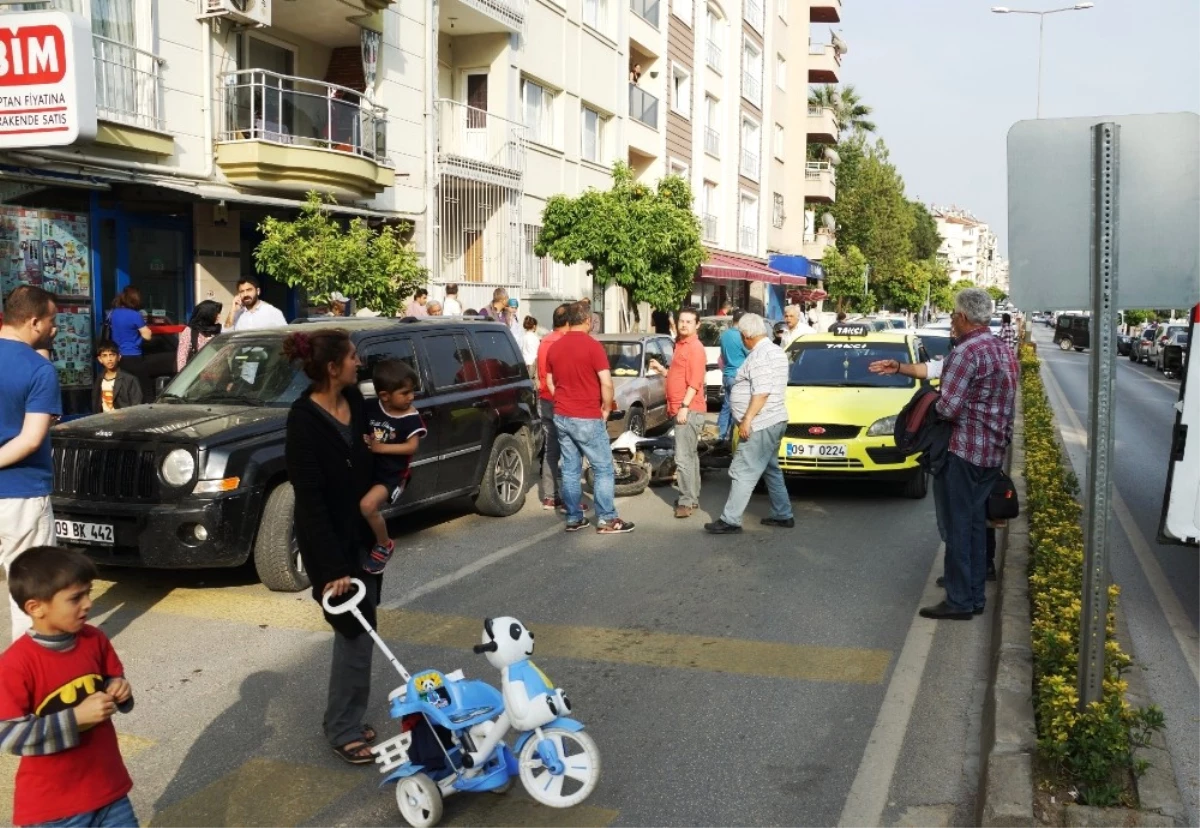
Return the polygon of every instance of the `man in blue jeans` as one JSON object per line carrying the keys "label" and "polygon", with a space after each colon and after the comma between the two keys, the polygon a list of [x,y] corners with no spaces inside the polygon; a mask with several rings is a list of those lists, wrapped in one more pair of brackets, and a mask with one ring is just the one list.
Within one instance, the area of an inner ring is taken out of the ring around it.
{"label": "man in blue jeans", "polygon": [[785,403],[789,369],[787,355],[767,337],[768,329],[761,315],[747,313],[742,316],[737,326],[749,353],[736,375],[730,393],[732,415],[738,423],[740,441],[729,471],[732,484],[722,515],[716,522],[705,524],[704,529],[711,534],[734,534],[742,532],[742,516],[759,478],[765,481],[771,505],[771,514],[760,522],[764,525],[785,528],[794,527],[794,517],[785,483],[778,461],[779,447],[787,427],[788,418]]}
{"label": "man in blue jeans", "polygon": [[735,309],[732,315],[732,323],[721,335],[719,340],[720,356],[722,367],[723,401],[718,420],[718,440],[725,442],[730,440],[733,422],[731,413],[730,392],[735,377],[746,357],[748,352],[737,324],[745,312],[740,309]]}
{"label": "man in blue jeans", "polygon": [[621,534],[633,531],[635,524],[619,519],[615,507],[615,484],[611,450],[605,423],[612,408],[614,391],[607,353],[599,343],[590,336],[591,316],[590,308],[575,302],[567,311],[567,332],[547,352],[547,386],[554,401],[554,419],[561,455],[561,496],[567,511],[566,531],[575,532],[592,525],[583,513],[581,502],[582,455],[587,457],[594,476],[594,502],[598,534]]}

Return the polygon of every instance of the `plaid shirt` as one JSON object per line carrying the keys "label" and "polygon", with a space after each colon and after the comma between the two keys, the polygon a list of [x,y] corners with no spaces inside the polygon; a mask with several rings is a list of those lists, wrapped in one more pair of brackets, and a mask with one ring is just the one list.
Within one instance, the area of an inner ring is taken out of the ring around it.
{"label": "plaid shirt", "polygon": [[1002,324],[1000,329],[998,335],[1015,353],[1017,345],[1017,337],[1015,325],[1010,324]]}
{"label": "plaid shirt", "polygon": [[936,407],[939,414],[953,423],[950,451],[973,465],[991,468],[1002,465],[1005,447],[1011,442],[1018,369],[1012,349],[998,337],[992,335],[987,327],[982,327],[964,336],[946,358],[941,380],[940,397]]}

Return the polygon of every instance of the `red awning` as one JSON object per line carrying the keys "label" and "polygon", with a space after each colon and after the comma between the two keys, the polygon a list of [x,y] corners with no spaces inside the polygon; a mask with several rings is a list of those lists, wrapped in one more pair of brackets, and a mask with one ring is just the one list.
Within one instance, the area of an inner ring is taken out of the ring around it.
{"label": "red awning", "polygon": [[771,268],[759,259],[722,252],[710,251],[708,260],[701,264],[699,278],[707,280],[738,280],[757,281],[773,284],[779,284],[785,275]]}
{"label": "red awning", "polygon": [[822,289],[816,288],[788,289],[788,295],[789,301],[810,302],[818,302],[828,297],[828,293]]}

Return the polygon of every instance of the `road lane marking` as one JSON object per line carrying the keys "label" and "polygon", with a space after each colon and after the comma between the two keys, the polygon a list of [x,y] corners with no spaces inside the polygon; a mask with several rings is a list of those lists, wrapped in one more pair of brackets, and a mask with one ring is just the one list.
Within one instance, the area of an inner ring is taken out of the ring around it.
{"label": "road lane marking", "polygon": [[[1196,680],[1200,682],[1200,639],[1163,571],[1147,540],[1138,527],[1127,505],[1119,493],[1114,480],[1112,495],[1113,511],[1148,582],[1185,661]],[[1061,387],[1051,371],[1045,373],[1047,389],[1058,398],[1059,406],[1069,421],[1068,425],[1058,423],[1064,439],[1076,442],[1086,450],[1088,443],[1088,436],[1075,412],[1071,407]],[[1082,482],[1086,475],[1086,465],[1076,473]]]}
{"label": "road lane marking", "polygon": [[523,540],[497,550],[453,572],[430,581],[392,601],[382,603],[381,608],[386,610],[395,609],[413,602],[421,597],[465,578],[512,555],[564,531],[562,525],[556,525]]}
{"label": "road lane marking", "polygon": [[[892,655],[890,650],[823,646],[732,638],[532,622],[539,656],[808,681],[878,685],[883,681]],[[126,600],[122,610],[256,625],[317,632],[330,630],[308,593],[292,597],[268,594],[260,587],[174,589],[161,596],[151,595]],[[483,619],[404,609],[380,609],[377,615],[379,633],[387,640],[459,650],[466,659],[472,646],[480,641]],[[93,586],[98,615],[108,610],[103,596],[114,584],[98,580]]]}
{"label": "road lane marking", "polygon": [[[866,826],[881,825],[895,771],[939,621],[914,615],[890,680],[856,775],[849,792],[839,820],[838,826]],[[941,544],[928,576],[921,602],[921,606],[936,604],[945,595],[935,582],[942,569],[945,547]]]}

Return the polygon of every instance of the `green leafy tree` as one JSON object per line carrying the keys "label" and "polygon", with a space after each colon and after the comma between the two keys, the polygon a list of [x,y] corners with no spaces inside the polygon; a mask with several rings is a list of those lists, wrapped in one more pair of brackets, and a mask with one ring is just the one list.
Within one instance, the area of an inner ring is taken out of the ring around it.
{"label": "green leafy tree", "polygon": [[827,84],[809,90],[809,104],[813,106],[828,107],[833,110],[835,121],[840,131],[850,131],[857,133],[872,133],[876,131],[876,125],[870,118],[874,108],[863,103],[855,88],[852,84],[843,85],[840,89],[834,85]]}
{"label": "green leafy tree", "polygon": [[931,263],[931,277],[929,295],[931,306],[943,310],[950,310],[953,306],[953,296],[948,273],[944,263],[934,258]]}
{"label": "green leafy tree", "polygon": [[1126,310],[1122,312],[1124,322],[1127,326],[1132,327],[1140,326],[1149,320],[1155,312],[1145,309],[1133,309],[1131,310]]}
{"label": "green leafy tree", "polygon": [[849,246],[844,254],[836,248],[827,248],[823,256],[821,263],[825,273],[824,282],[825,289],[838,312],[847,311],[868,312],[876,306],[876,296],[868,290],[864,292],[864,272],[867,267],[867,260],[863,253],[855,246]]}
{"label": "green leafy tree", "polygon": [[937,229],[936,222],[923,203],[919,201],[909,201],[909,205],[913,215],[914,223],[910,236],[912,244],[913,257],[917,260],[926,260],[935,258],[942,241]]}
{"label": "green leafy tree", "polygon": [[297,219],[289,220],[267,217],[258,227],[264,238],[254,251],[255,262],[260,271],[289,286],[302,288],[312,302],[326,302],[332,293],[339,292],[384,315],[392,315],[413,292],[427,281],[427,271],[420,263],[417,253],[402,237],[408,227],[386,226],[377,231],[371,229],[362,218],[354,218],[345,227],[330,215],[320,194],[310,191]]}
{"label": "green leafy tree", "polygon": [[591,188],[577,197],[553,195],[543,211],[541,232],[534,252],[569,265],[581,261],[589,263],[596,285],[618,284],[627,291],[633,308],[643,301],[656,308],[676,308],[691,292],[696,272],[705,256],[699,221],[692,209],[692,192],[686,180],[673,174],[662,178],[654,188],[634,180],[630,166],[620,161],[613,167],[613,187],[605,192]]}
{"label": "green leafy tree", "polygon": [[975,283],[973,281],[965,279],[961,279],[954,282],[950,287],[952,293],[955,294],[962,290],[975,287]]}

